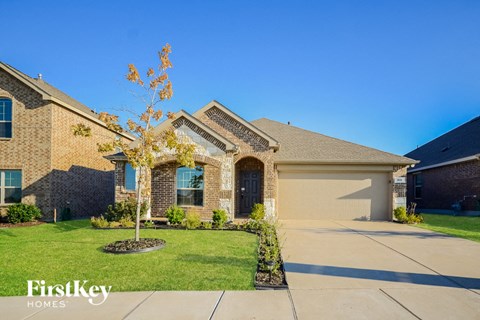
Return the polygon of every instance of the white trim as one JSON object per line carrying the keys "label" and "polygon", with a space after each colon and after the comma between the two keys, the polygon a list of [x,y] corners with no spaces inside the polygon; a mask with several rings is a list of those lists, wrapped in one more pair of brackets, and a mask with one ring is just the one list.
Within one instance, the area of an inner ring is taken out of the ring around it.
{"label": "white trim", "polygon": [[435,168],[454,164],[459,163],[475,160],[480,160],[480,154],[476,154],[476,155],[466,157],[453,160],[436,164],[418,168],[408,170],[408,173],[412,173]]}

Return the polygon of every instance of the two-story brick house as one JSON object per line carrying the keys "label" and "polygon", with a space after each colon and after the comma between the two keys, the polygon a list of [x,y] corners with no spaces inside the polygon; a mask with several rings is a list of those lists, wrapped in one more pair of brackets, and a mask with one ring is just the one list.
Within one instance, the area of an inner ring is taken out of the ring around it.
{"label": "two-story brick house", "polygon": [[[55,208],[59,216],[69,210],[73,217],[87,216],[102,213],[106,206],[114,201],[112,186],[114,182],[114,165],[97,152],[97,144],[111,140],[119,134],[107,129],[103,122],[98,119],[98,115],[89,108],[50,85],[39,77],[34,79],[4,63],[0,63],[0,209],[3,213],[9,204],[19,202],[35,204],[41,209],[46,220],[52,219]],[[88,138],[73,136],[72,126],[82,122],[92,129],[92,137]],[[122,139],[133,140],[129,135],[121,134]]]}

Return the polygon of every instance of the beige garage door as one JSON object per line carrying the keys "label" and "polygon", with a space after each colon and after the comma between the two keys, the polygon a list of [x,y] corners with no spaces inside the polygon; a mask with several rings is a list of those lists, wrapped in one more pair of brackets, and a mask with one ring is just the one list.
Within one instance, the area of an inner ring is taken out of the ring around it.
{"label": "beige garage door", "polygon": [[321,172],[279,172],[278,214],[280,219],[324,219],[357,220],[387,220],[389,216],[388,173],[376,173],[354,172],[349,173]]}

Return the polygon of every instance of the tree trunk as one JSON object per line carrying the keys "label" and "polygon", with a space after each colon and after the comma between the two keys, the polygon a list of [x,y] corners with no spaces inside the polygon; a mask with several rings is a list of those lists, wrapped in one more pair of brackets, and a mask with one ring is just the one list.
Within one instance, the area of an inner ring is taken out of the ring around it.
{"label": "tree trunk", "polygon": [[137,201],[136,215],[135,234],[135,241],[139,241],[140,237],[140,219],[142,203],[141,191],[143,183],[142,167],[139,167],[139,175],[137,189],[136,193]]}

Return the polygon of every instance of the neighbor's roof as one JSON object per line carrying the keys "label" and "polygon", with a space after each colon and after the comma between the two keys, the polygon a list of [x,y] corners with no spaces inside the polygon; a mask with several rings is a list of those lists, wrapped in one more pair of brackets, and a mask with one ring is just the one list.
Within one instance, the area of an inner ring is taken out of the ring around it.
{"label": "neighbor's roof", "polygon": [[351,164],[378,164],[407,165],[417,162],[408,158],[385,152],[331,137],[303,129],[264,118],[252,121],[254,125],[279,141],[280,145],[280,149],[275,154],[275,163],[329,163],[334,164],[338,163]]}
{"label": "neighbor's roof", "polygon": [[480,157],[480,116],[479,116],[431,141],[420,147],[406,154],[406,156],[421,161],[412,171],[416,171],[430,167],[435,167],[474,159]]}
{"label": "neighbor's roof", "polygon": [[0,67],[7,69],[6,71],[15,76],[21,78],[20,80],[26,81],[28,85],[33,86],[41,93],[48,96],[54,97],[70,105],[83,112],[98,118],[98,114],[85,105],[64,93],[41,79],[33,78],[29,76],[9,65],[0,61]]}
{"label": "neighbor's roof", "polygon": [[[80,102],[41,79],[33,78],[5,63],[0,62],[0,69],[2,69],[29,87],[41,94],[44,100],[55,102],[67,108],[85,116],[90,119],[99,124],[106,126],[103,122],[99,120],[99,114]],[[132,140],[134,137],[125,132],[118,133]]]}

